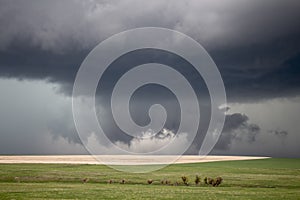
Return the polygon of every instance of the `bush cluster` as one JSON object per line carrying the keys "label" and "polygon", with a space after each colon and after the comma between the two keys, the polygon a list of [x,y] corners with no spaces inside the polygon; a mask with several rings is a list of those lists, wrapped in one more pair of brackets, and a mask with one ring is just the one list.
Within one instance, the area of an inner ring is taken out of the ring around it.
{"label": "bush cluster", "polygon": [[[190,185],[188,180],[189,180],[187,176],[182,176],[181,178],[182,182],[181,183],[176,181],[177,182],[171,183],[171,181],[164,179],[165,180],[161,180],[161,184],[165,185],[169,185],[176,186],[182,184],[188,186]],[[215,186],[219,186],[222,182],[223,181],[222,177],[218,177],[214,179],[209,177],[206,177],[203,179],[204,183],[204,184],[211,185],[215,187]],[[197,186],[201,184],[201,179],[199,175],[196,175],[194,181]],[[152,180],[151,178],[150,180]]]}
{"label": "bush cluster", "polygon": [[[181,181],[179,181],[171,182],[170,180],[166,179],[161,180],[160,183],[163,185],[169,185],[174,186],[183,185],[190,186],[189,179],[187,176],[181,176],[182,183]],[[222,177],[213,178],[207,177],[206,176],[203,180],[206,185],[218,186],[222,183],[223,179]],[[199,175],[196,175],[194,181],[195,185],[197,186],[201,184],[201,179]],[[89,180],[89,178],[85,178],[81,179],[82,183],[87,183]],[[146,183],[147,183],[150,185],[155,181],[152,179],[148,179]],[[122,179],[118,182],[121,184],[125,184],[126,183],[126,179]],[[115,182],[114,180],[110,179],[106,182],[109,184],[111,184]],[[17,182],[21,181],[19,179],[19,177],[15,177],[15,181]]]}
{"label": "bush cluster", "polygon": [[208,185],[211,185],[215,187],[215,186],[219,186],[222,182],[223,181],[222,177],[218,177],[214,179],[209,177],[205,177],[204,179],[204,183]]}

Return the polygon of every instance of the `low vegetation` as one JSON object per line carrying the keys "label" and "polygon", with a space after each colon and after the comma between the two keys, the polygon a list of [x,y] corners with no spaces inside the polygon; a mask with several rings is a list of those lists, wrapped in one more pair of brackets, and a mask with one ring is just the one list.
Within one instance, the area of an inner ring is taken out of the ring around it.
{"label": "low vegetation", "polygon": [[196,175],[195,182],[196,185],[199,185],[201,180],[199,176],[200,175]]}
{"label": "low vegetation", "polygon": [[171,165],[161,170],[144,174],[136,174],[119,172],[102,165],[77,165],[55,164],[0,164],[0,199],[109,199],[223,199],[299,199],[300,193],[300,159],[267,159],[263,160],[235,161],[216,162],[212,163],[182,164]]}
{"label": "low vegetation", "polygon": [[153,182],[153,180],[152,179],[148,179],[147,183],[150,184],[154,183]]}
{"label": "low vegetation", "polygon": [[185,176],[182,176],[181,178],[185,186],[186,184],[188,186],[189,185],[188,180],[189,179]]}

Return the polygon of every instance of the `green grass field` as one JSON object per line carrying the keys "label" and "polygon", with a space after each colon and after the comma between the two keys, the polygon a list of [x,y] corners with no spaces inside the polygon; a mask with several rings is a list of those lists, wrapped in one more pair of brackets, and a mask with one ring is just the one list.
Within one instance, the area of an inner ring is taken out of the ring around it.
{"label": "green grass field", "polygon": [[[78,165],[56,164],[0,164],[0,199],[111,199],[257,199],[300,199],[300,159],[273,159],[241,161],[227,161],[207,163],[187,164],[177,164],[171,165],[161,170],[144,174],[134,174],[119,172],[102,165]],[[204,176],[213,177],[221,176],[225,181],[218,187],[207,186],[203,182]],[[182,184],[178,186],[166,185],[161,185],[160,181],[165,179],[169,180],[173,183],[177,181],[180,182],[183,175],[189,178],[190,186],[186,186]],[[201,184],[197,187],[194,183],[196,173],[200,176],[202,180]],[[153,179],[154,183],[150,185],[146,184],[148,179]],[[90,178],[88,182],[83,185],[82,181],[85,178]],[[119,183],[120,179],[125,179],[127,183],[123,184]],[[106,183],[111,179],[116,182],[112,184]]]}

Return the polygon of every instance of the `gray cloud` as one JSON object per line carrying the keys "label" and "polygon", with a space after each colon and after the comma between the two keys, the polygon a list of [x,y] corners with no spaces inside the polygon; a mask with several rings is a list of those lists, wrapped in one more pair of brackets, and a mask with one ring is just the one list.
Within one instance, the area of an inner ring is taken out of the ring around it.
{"label": "gray cloud", "polygon": [[[77,135],[72,116],[70,97],[62,96],[55,93],[55,88],[57,85],[47,83],[40,81],[20,81],[9,79],[6,80],[0,79],[1,104],[0,123],[1,129],[0,152],[3,154],[78,154],[87,153]],[[226,154],[253,155],[294,157],[298,157],[299,147],[298,143],[299,137],[297,129],[289,125],[290,129],[288,131],[279,128],[273,129],[274,125],[272,124],[263,129],[252,121],[247,115],[238,112],[234,112],[227,115],[223,132],[219,140],[212,153],[215,154]],[[147,144],[147,148],[153,148],[157,147],[156,140],[141,141],[136,139],[132,140],[128,140],[120,138],[115,138],[115,143],[129,150],[143,151],[142,146]],[[206,122],[201,125],[198,137],[194,140],[193,144],[186,154],[197,154],[201,145],[201,135],[206,130],[205,126]],[[177,134],[178,144],[183,145],[190,140],[187,134]],[[133,120],[147,116],[147,112],[137,113],[140,109],[133,111]],[[101,144],[104,153],[111,153],[110,144]],[[290,109],[296,109],[292,107],[284,111],[278,111],[285,117]],[[200,111],[204,117],[208,113],[205,108]],[[268,114],[262,117],[268,121]],[[167,137],[163,137],[161,142],[164,142]],[[206,121],[206,116],[201,119]],[[177,115],[175,112],[170,115]],[[262,110],[259,106],[257,110]],[[280,121],[281,125],[285,122]]]}
{"label": "gray cloud", "polygon": [[286,141],[288,137],[289,134],[288,131],[284,130],[272,130],[268,131],[272,134],[273,134],[280,140],[281,140],[282,145],[286,145]]}
{"label": "gray cloud", "polygon": [[[298,157],[298,152],[299,148],[297,144],[299,135],[294,133],[295,134],[290,134],[288,130],[277,129],[273,130],[262,128],[257,124],[251,122],[251,121],[247,115],[239,113],[234,113],[226,115],[226,120],[222,134],[212,152],[212,154],[231,155],[255,155],[277,157]],[[292,128],[291,130],[296,130]]]}
{"label": "gray cloud", "polygon": [[68,142],[72,144],[78,144],[82,145],[82,143],[77,133],[73,119],[71,108],[71,105],[62,108],[61,112],[57,113],[51,120],[48,120],[47,125],[47,129],[53,138],[54,140],[58,140],[62,138],[66,140]]}
{"label": "gray cloud", "polygon": [[[26,1],[8,0],[1,0],[0,5],[0,72],[0,78],[36,79],[55,83],[58,91],[70,95],[76,73],[82,61],[94,46],[113,34],[132,28],[148,26],[156,26],[169,28],[181,31],[194,38],[206,48],[220,69],[226,88],[229,101],[241,103],[261,101],[279,97],[288,98],[300,95],[300,45],[299,0],[268,0],[264,1],[256,0],[227,0],[220,2],[206,0],[198,1],[138,1],[134,0],[106,1],[81,1],[77,0],[67,1],[48,1],[30,0]],[[5,110],[10,118],[1,117],[1,152],[21,152],[25,149],[30,152],[48,151],[42,147],[51,146],[48,142],[37,142],[52,139],[66,147],[61,149],[56,146],[58,151],[68,151],[83,152],[72,120],[71,105],[63,105],[59,112],[53,113],[54,108],[46,110],[42,113],[37,110],[43,110],[42,106],[36,108],[32,105],[31,110],[24,110],[17,120],[13,120],[17,109]],[[284,146],[283,141],[290,142],[291,133],[280,129],[272,131],[272,126],[264,133],[256,123],[251,123],[247,115],[236,112],[227,116],[223,133],[216,147],[221,153],[253,152],[260,154],[269,148],[269,154],[283,155],[272,147],[272,142],[261,143],[269,136],[276,144]],[[202,94],[203,82],[178,58],[165,56],[171,59],[166,61],[152,52],[141,53],[125,60],[121,64],[126,65],[153,60],[164,62],[183,70],[181,71],[198,89],[199,99],[203,98]],[[156,97],[151,98],[141,91],[139,98],[133,103],[142,102],[132,109],[132,116],[138,123],[143,124],[148,120],[146,111],[149,105],[156,101]],[[178,124],[178,110],[174,109],[174,103],[171,99],[172,95],[163,95],[158,91],[158,96],[165,96],[163,103],[167,108],[170,117],[166,127],[175,131]],[[208,121],[205,119],[201,122],[199,134],[189,152],[195,153],[201,144],[203,134],[206,130]],[[111,137],[116,142],[130,143],[130,138],[123,138],[118,135],[118,130],[114,128],[113,122],[108,122],[107,129],[112,132]],[[11,97],[16,101],[24,96],[33,96],[39,92],[46,96],[41,90],[31,93],[31,85],[28,90],[17,96]],[[204,106],[200,114],[210,116],[210,108]],[[106,83],[110,84],[118,70],[112,71]],[[249,150],[241,151],[243,145],[250,145]],[[49,134],[46,139],[38,134],[43,132]],[[59,106],[61,102],[55,102],[53,107]],[[10,123],[18,124],[14,129]],[[294,155],[293,148],[288,155]],[[1,104],[6,105],[3,97]],[[27,117],[28,113],[35,118]],[[13,138],[19,138],[19,143]],[[19,147],[20,151],[16,150],[15,146]],[[28,138],[37,138],[29,141]],[[35,124],[34,129],[30,124]]]}
{"label": "gray cloud", "polygon": [[245,141],[251,143],[255,142],[256,141],[256,137],[260,132],[260,128],[259,126],[255,124],[249,123],[249,118],[245,114],[237,113],[232,113],[234,114],[230,114],[226,115],[226,118],[223,130],[218,142],[217,143],[215,147],[215,149],[220,150],[226,150],[230,149],[233,140],[240,141]]}
{"label": "gray cloud", "polygon": [[19,81],[11,79],[6,80],[0,79],[0,90],[1,96],[0,111],[0,154],[79,154],[86,153],[85,149],[81,146],[79,141],[77,140],[78,136],[74,127],[72,116],[70,98],[55,94],[54,90],[55,84],[47,84],[41,81]]}
{"label": "gray cloud", "polygon": [[68,1],[41,1],[33,0],[25,2],[16,0],[11,1],[1,1],[1,23],[7,26],[1,33],[0,42],[2,49],[7,48],[15,39],[22,40],[46,50],[51,50],[58,54],[62,50],[71,50],[72,44],[76,44],[81,48],[85,48],[91,46],[112,34],[131,28],[145,26],[160,26],[175,29],[187,33],[208,46],[218,46],[222,45],[231,46],[242,46],[269,41],[286,36],[299,33],[299,28],[297,27],[299,15],[298,11],[300,6],[298,0],[290,0],[284,1],[278,0],[254,1],[244,0],[240,1],[234,0],[227,0],[220,2],[215,2],[207,0],[197,1],[183,1],[175,3],[169,0],[161,1],[142,2],[133,0],[117,1],[86,1],[84,2],[76,0]]}
{"label": "gray cloud", "polygon": [[208,1],[182,1],[178,2],[164,1],[141,2],[132,0],[116,1],[41,1],[31,0],[33,1],[1,1],[0,12],[0,26],[5,27],[0,34],[0,76],[7,77],[48,79],[47,80],[60,83],[63,91],[70,94],[75,75],[81,63],[89,51],[102,40],[115,33],[132,28],[147,26],[156,26],[170,28],[184,32],[203,44],[216,62],[222,74],[230,101],[235,102],[259,100],[280,97],[294,96],[299,94],[299,74],[300,40],[299,11],[300,3],[295,0],[283,1],[279,0],[255,1],[246,1],[228,0],[220,2]]}

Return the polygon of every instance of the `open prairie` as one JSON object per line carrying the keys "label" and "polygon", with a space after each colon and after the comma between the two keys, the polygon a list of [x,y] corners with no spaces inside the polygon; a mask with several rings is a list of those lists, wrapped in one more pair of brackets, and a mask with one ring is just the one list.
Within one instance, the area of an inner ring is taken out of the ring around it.
{"label": "open prairie", "polygon": [[[26,163],[0,164],[0,199],[299,199],[300,193],[300,159],[290,159],[269,158],[265,159],[225,161],[198,163],[174,164],[160,170],[149,173],[139,174],[119,172],[104,165],[84,164],[34,164]],[[219,176],[223,177],[223,182],[217,187],[213,187],[204,183],[203,178],[210,177],[214,178]],[[183,175],[188,178],[189,186],[184,185],[181,178]],[[201,179],[200,184],[196,185],[194,181],[197,174]],[[152,184],[146,183],[150,179],[154,180]],[[160,182],[168,180],[168,184],[163,184]],[[120,184],[120,180],[124,180],[124,184]]]}

